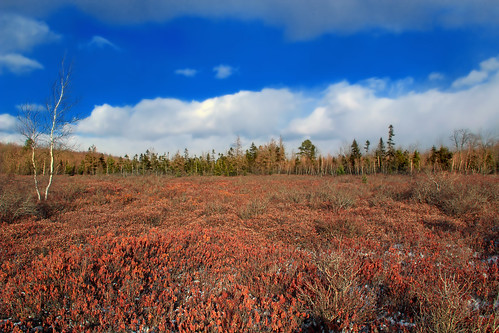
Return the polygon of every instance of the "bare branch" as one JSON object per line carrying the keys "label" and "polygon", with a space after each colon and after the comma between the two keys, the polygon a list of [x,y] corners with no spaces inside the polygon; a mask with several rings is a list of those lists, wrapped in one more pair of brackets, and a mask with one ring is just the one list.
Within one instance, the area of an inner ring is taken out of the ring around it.
{"label": "bare branch", "polygon": [[58,77],[55,81],[52,87],[52,94],[50,99],[46,101],[46,112],[42,113],[35,109],[32,104],[25,104],[20,109],[20,113],[18,117],[18,131],[27,139],[26,143],[32,148],[32,163],[34,170],[35,185],[39,200],[41,199],[38,187],[35,152],[38,147],[42,145],[41,142],[45,139],[49,152],[50,160],[49,179],[45,191],[44,199],[47,199],[49,190],[52,183],[54,172],[54,148],[57,148],[64,144],[63,141],[70,136],[73,125],[79,120],[75,117],[70,117],[70,110],[75,104],[70,95],[72,67],[65,64],[65,58],[63,58],[61,64]]}

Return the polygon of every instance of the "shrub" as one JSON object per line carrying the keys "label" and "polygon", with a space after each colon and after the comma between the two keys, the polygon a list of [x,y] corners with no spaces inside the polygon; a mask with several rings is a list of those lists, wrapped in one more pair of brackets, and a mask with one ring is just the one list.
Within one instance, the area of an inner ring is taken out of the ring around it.
{"label": "shrub", "polygon": [[449,333],[470,332],[473,324],[470,320],[472,316],[472,300],[470,296],[470,292],[472,288],[471,282],[467,281],[461,281],[454,275],[449,275],[439,271],[438,277],[434,283],[427,285],[425,289],[420,289],[420,329],[424,332]]}
{"label": "shrub", "polygon": [[239,209],[238,214],[238,216],[242,219],[249,219],[257,216],[265,212],[267,208],[268,203],[267,200],[263,199],[257,199],[259,198],[251,200],[246,206],[245,206]]}
{"label": "shrub", "polygon": [[348,189],[343,188],[338,185],[324,184],[316,191],[308,194],[308,205],[312,208],[318,208],[327,209],[336,212],[343,209],[347,209],[353,207],[356,202],[356,196]]}
{"label": "shrub", "polygon": [[33,196],[28,194],[22,193],[10,189],[8,190],[4,190],[0,197],[0,222],[13,223],[23,217],[28,216],[37,216],[39,211],[38,208],[39,208]]}
{"label": "shrub", "polygon": [[348,258],[342,253],[337,253],[329,252],[315,258],[314,262],[317,266],[317,273],[309,277],[305,284],[305,288],[302,291],[301,296],[312,311],[312,315],[319,321],[319,325],[325,325],[328,331],[342,331],[351,329],[353,325],[363,324],[372,320],[375,316],[376,295],[374,291],[368,288],[364,281],[361,273],[362,267],[358,261]]}
{"label": "shrub", "polygon": [[497,194],[499,190],[498,186],[494,184],[487,185],[478,183],[468,183],[462,182],[462,178],[458,178],[443,174],[437,175],[428,175],[424,178],[416,182],[412,190],[412,198],[419,203],[426,203],[437,207],[447,214],[453,216],[461,216],[467,214],[476,214],[482,212],[494,203],[497,208]]}

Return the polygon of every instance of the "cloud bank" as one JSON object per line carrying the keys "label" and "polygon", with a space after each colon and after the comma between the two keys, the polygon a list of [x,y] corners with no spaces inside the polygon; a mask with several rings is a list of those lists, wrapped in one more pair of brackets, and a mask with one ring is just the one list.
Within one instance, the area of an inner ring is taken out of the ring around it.
{"label": "cloud bank", "polygon": [[194,153],[208,152],[213,148],[220,152],[226,151],[239,135],[244,144],[267,142],[271,138],[283,137],[289,150],[296,149],[305,138],[310,138],[325,153],[337,153],[341,148],[349,145],[355,137],[360,143],[369,140],[376,143],[380,136],[386,139],[388,124],[394,124],[396,144],[406,147],[418,144],[421,150],[442,142],[448,144],[447,139],[454,129],[468,128],[475,132],[482,131],[496,132],[499,128],[499,114],[496,109],[499,104],[499,68],[495,65],[498,58],[492,58],[480,64],[480,71],[486,71],[487,77],[472,85],[461,86],[461,82],[466,81],[469,76],[457,79],[448,90],[433,89],[421,92],[410,91],[394,95],[386,94],[401,83],[387,80],[373,79],[354,84],[345,81],[332,84],[319,93],[281,89],[264,89],[260,91],[242,91],[201,101],[184,101],[166,98],[146,99],[135,105],[119,107],[106,104],[95,107],[90,116],[82,120],[75,130],[78,140],[85,148],[94,144],[102,151],[116,154],[139,153],[151,148],[161,152],[173,152],[187,148]]}
{"label": "cloud bank", "polygon": [[[254,141],[257,145],[282,136],[289,151],[296,149],[304,139],[309,138],[316,144],[322,153],[337,153],[341,148],[348,147],[354,138],[359,142],[370,140],[374,145],[380,137],[386,138],[389,124],[393,124],[395,131],[395,143],[405,148],[415,145],[424,150],[435,144],[450,144],[448,138],[454,129],[467,128],[475,132],[491,132],[496,136],[499,128],[499,93],[499,56],[480,63],[479,68],[458,79],[445,90],[433,89],[417,92],[401,88],[403,84],[410,84],[411,80],[393,82],[374,78],[355,83],[344,81],[332,84],[320,92],[300,91],[267,88],[259,91],[243,91],[199,101],[185,101],[169,98],[144,99],[135,105],[125,106],[99,105],[74,128],[75,140],[83,151],[95,143],[99,151],[119,155],[140,153],[152,148],[157,152],[175,152],[187,148],[194,154],[206,153],[214,149],[218,152],[225,152],[239,135],[246,148]],[[5,114],[0,116],[0,139],[4,141],[15,138],[15,118]],[[474,72],[485,72],[487,77],[476,80],[469,79]]]}
{"label": "cloud bank", "polygon": [[211,18],[229,18],[259,20],[269,24],[283,27],[291,38],[304,39],[330,32],[338,32],[349,33],[372,28],[398,32],[406,30],[432,29],[436,27],[453,28],[468,26],[488,26],[495,30],[499,25],[499,3],[495,0],[404,0],[316,0],[312,1],[292,0],[255,0],[251,1],[237,0],[198,0],[182,1],[146,0],[142,1],[128,0],[88,0],[84,1],[60,0],[3,0],[0,4],[0,10],[15,11],[32,15],[44,16],[66,5],[75,5],[85,12],[105,21],[122,24],[132,24],[140,22],[161,22],[182,16],[197,16]]}

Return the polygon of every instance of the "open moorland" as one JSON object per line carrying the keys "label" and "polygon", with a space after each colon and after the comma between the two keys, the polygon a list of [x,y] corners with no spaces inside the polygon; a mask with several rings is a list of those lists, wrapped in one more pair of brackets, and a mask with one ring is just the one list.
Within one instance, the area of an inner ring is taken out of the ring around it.
{"label": "open moorland", "polygon": [[428,174],[409,176],[381,175],[324,177],[279,175],[234,177],[102,176],[56,176],[48,201],[36,202],[31,176],[0,176],[0,331],[133,332],[261,332],[270,331],[293,332],[497,332],[499,328],[499,179],[496,175]]}

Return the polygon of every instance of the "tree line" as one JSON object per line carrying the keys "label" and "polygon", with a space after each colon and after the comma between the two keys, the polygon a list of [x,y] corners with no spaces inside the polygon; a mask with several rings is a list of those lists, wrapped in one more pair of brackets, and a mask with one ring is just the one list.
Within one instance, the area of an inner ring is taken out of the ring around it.
{"label": "tree line", "polygon": [[[450,137],[452,146],[434,146],[428,151],[409,150],[396,147],[394,128],[390,124],[386,141],[382,136],[374,147],[369,140],[361,145],[355,138],[351,144],[336,155],[321,155],[311,140],[307,139],[297,148],[297,152],[287,153],[282,138],[257,146],[253,143],[244,150],[239,138],[223,153],[212,151],[198,156],[190,154],[187,148],[182,152],[159,154],[151,150],[132,156],[118,157],[99,153],[96,147],[92,146],[85,152],[75,152],[67,150],[57,150],[53,153],[55,157],[53,173],[73,175],[100,175],[105,174],[138,175],[150,174],[183,176],[188,175],[206,175],[233,176],[251,174],[280,174],[335,175],[352,174],[361,175],[378,174],[410,174],[423,171],[445,171],[465,173],[496,173],[499,169],[499,144],[496,138],[485,138],[466,129],[455,130]],[[11,144],[0,145],[1,159],[0,172],[14,174],[31,175],[35,173],[41,175],[50,174],[50,148],[40,148],[34,164],[32,158],[31,142],[27,141],[24,147]]]}

